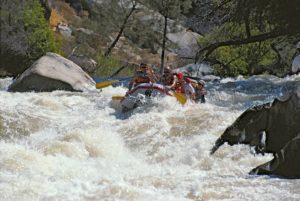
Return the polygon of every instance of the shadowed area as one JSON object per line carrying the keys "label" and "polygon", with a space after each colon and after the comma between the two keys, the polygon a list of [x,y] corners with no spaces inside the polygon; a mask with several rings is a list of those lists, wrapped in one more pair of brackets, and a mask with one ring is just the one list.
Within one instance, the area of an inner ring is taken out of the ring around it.
{"label": "shadowed area", "polygon": [[228,143],[229,145],[242,144],[246,144],[254,147],[256,152],[257,153],[271,153],[275,156],[273,160],[252,170],[251,173],[260,174],[273,174],[281,176],[294,177],[300,177],[300,160],[297,160],[297,156],[300,152],[300,146],[299,136],[297,137],[300,131],[300,99],[297,93],[293,92],[284,100],[275,99],[272,103],[268,103],[248,109],[230,126],[225,131],[216,141],[214,146],[211,150],[211,154],[217,151],[224,143]]}

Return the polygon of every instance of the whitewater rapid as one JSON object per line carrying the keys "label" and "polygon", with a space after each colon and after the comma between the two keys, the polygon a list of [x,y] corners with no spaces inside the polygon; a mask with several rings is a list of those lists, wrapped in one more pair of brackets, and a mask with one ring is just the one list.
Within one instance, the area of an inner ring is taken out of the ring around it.
{"label": "whitewater rapid", "polygon": [[49,93],[6,93],[7,86],[13,81],[9,78],[0,80],[0,200],[7,201],[13,200],[36,201],[70,200],[141,201],[210,201],[214,200],[231,201],[253,200],[262,201],[293,201],[300,200],[300,181],[283,179],[274,177],[247,175],[251,169],[272,159],[272,155],[252,155],[249,147],[243,145],[233,146],[223,145],[212,157],[209,152],[215,141],[230,124],[248,107],[267,102],[285,94],[292,87],[299,84],[300,76],[283,78],[255,76],[248,79],[239,78],[207,83],[208,93],[206,104],[188,104],[182,107],[173,97],[158,98],[129,114],[121,114],[117,104],[111,101],[111,96],[122,95],[126,92],[126,87],[108,87],[98,92],[84,93],[57,91]]}

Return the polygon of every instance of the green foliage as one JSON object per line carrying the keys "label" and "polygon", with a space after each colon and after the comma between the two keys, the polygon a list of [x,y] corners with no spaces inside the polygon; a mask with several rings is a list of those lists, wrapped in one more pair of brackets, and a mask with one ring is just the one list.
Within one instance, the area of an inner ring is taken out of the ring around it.
{"label": "green foliage", "polygon": [[244,74],[248,75],[260,73],[272,73],[280,76],[285,75],[290,67],[292,58],[291,54],[295,49],[295,41],[299,40],[300,34],[300,26],[299,22],[300,14],[300,7],[299,0],[291,0],[287,1],[271,0],[210,0],[210,4],[207,18],[215,18],[220,19],[222,26],[214,27],[213,31],[199,41],[205,48],[200,51],[198,55],[199,59],[205,59],[216,64],[215,69],[221,75],[231,75]]}
{"label": "green foliage", "polygon": [[[271,41],[266,41],[262,42],[258,42],[239,46],[226,46],[218,48],[214,52],[210,57],[218,61],[217,65],[214,65],[214,69],[217,74],[224,76],[236,76],[240,74],[244,75],[248,75],[254,73],[255,71],[259,71],[260,66],[266,66],[271,64],[275,62],[276,58],[275,52],[271,50]],[[199,39],[199,43],[205,46],[210,43],[224,41],[232,39],[245,38],[245,27],[235,23],[229,22],[218,28],[205,37]],[[257,30],[252,30],[256,35],[260,32]]]}
{"label": "green foliage", "polygon": [[[111,56],[104,56],[103,53],[99,53],[96,57],[97,66],[96,73],[94,73],[98,76],[109,76],[111,75],[117,70],[121,67],[119,61]],[[132,76],[133,74],[133,69],[131,68],[126,68],[117,75],[120,76]]]}
{"label": "green foliage", "polygon": [[41,6],[39,0],[27,0],[24,6],[23,14],[21,19],[23,23],[27,41],[30,47],[29,54],[32,59],[36,59],[44,54],[49,51],[51,52],[55,52],[59,53],[61,45],[59,41],[56,40],[53,33],[50,29],[49,25],[44,17],[44,10]]}

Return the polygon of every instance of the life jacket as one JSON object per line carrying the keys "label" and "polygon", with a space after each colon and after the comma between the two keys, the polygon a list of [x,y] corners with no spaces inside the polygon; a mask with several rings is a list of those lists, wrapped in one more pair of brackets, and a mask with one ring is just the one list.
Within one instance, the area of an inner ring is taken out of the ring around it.
{"label": "life jacket", "polygon": [[185,93],[185,89],[184,88],[183,83],[179,82],[177,82],[175,86],[175,92],[179,93],[183,93],[184,94]]}
{"label": "life jacket", "polygon": [[149,77],[146,73],[141,72],[137,72],[136,76],[134,81],[136,85],[138,84],[145,83],[149,83],[151,81]]}
{"label": "life jacket", "polygon": [[174,73],[174,74],[177,78],[177,80],[174,91],[178,93],[183,93],[184,95],[185,91],[184,86],[183,86],[185,81],[184,76],[182,73]]}
{"label": "life jacket", "polygon": [[174,74],[170,73],[168,74],[164,74],[162,78],[162,83],[165,85],[171,85],[173,83],[174,79]]}

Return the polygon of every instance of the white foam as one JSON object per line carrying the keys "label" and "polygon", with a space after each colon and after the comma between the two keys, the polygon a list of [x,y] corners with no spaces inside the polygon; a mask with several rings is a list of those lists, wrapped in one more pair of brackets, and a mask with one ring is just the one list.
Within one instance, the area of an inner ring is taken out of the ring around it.
{"label": "white foam", "polygon": [[[264,201],[273,200],[300,199],[299,193],[295,187],[298,181],[251,176],[247,175],[251,169],[271,159],[271,156],[252,156],[248,147],[241,145],[232,147],[228,145],[223,146],[211,157],[209,152],[215,141],[222,133],[243,111],[243,107],[236,108],[232,103],[231,95],[225,91],[219,94],[220,100],[225,104],[218,106],[212,101],[217,99],[218,94],[211,94],[207,97],[208,103],[204,104],[193,104],[189,103],[185,106],[180,105],[174,97],[169,97],[153,99],[151,103],[135,110],[129,115],[123,115],[110,106],[112,96],[125,94],[126,89],[122,87],[106,87],[102,92],[86,93],[75,93],[58,91],[50,93],[10,93],[0,90],[0,119],[3,127],[2,132],[8,134],[3,136],[0,141],[0,200],[122,200],[155,201],[222,200],[260,200]],[[251,95],[241,92],[239,102],[246,101]],[[262,102],[266,100],[257,99]]]}

